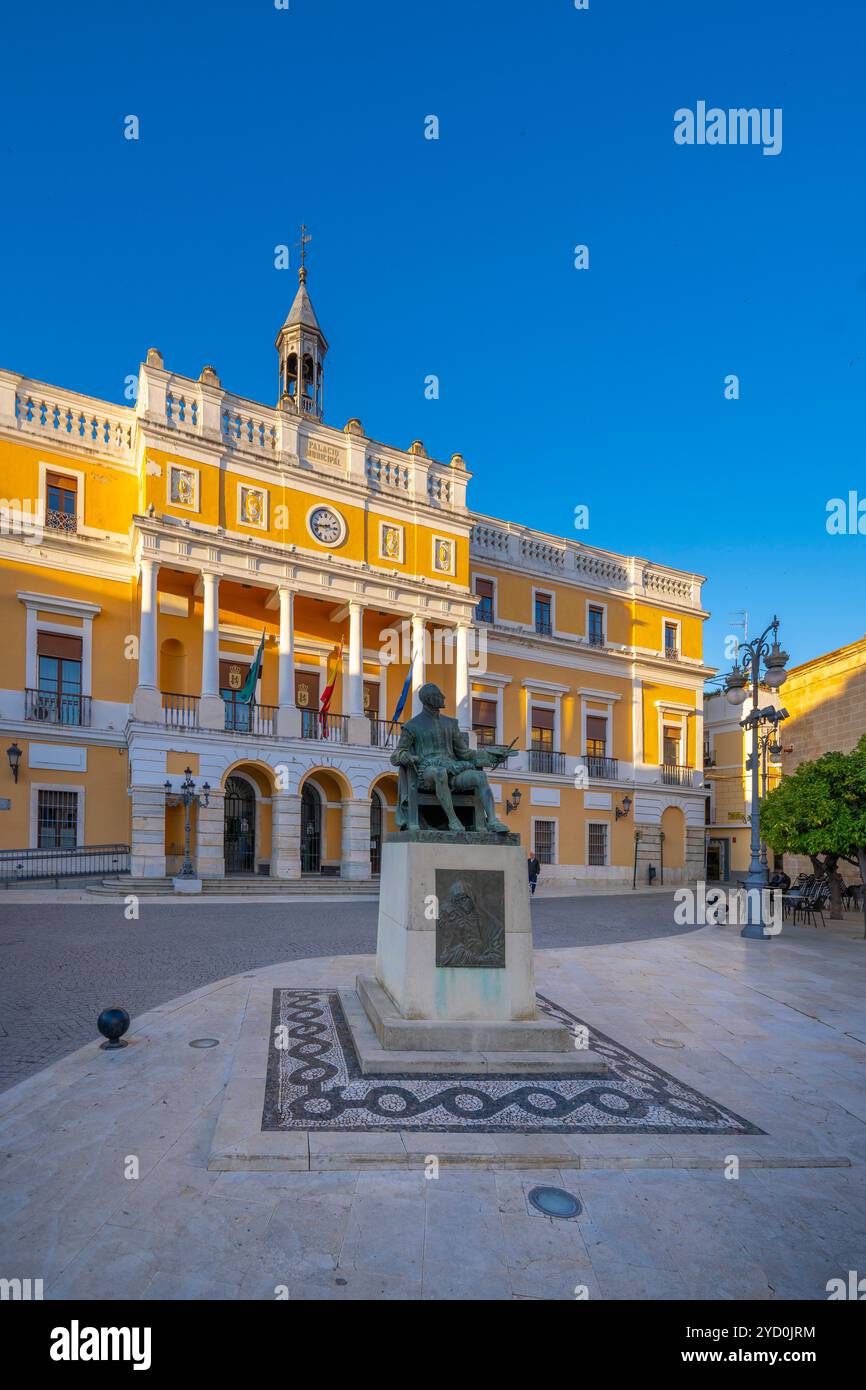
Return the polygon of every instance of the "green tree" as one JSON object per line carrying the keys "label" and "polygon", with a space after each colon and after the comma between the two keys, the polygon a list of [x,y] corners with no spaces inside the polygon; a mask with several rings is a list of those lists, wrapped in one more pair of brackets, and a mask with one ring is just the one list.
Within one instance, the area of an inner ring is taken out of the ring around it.
{"label": "green tree", "polygon": [[[829,879],[831,892],[831,918],[842,917],[841,893],[842,881],[838,869],[841,860],[859,867],[862,881],[866,884],[866,738],[865,734],[851,753],[829,752],[816,760],[802,764],[763,800],[760,812],[761,836],[776,853],[789,853],[809,856],[816,874]],[[864,936],[866,932],[866,897],[864,893]]]}

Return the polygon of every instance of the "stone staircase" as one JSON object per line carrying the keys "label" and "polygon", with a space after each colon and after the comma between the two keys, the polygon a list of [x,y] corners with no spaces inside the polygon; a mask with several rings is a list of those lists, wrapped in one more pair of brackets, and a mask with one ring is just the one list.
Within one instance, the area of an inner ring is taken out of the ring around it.
{"label": "stone staircase", "polygon": [[[379,879],[343,880],[338,877],[313,877],[290,880],[273,879],[261,876],[239,876],[218,879],[203,879],[202,884],[202,895],[265,897],[284,896],[313,898],[343,896],[379,896]],[[127,876],[116,876],[94,881],[86,885],[88,893],[115,898],[130,895],[141,897],[173,895],[173,883],[171,878],[134,878]]]}

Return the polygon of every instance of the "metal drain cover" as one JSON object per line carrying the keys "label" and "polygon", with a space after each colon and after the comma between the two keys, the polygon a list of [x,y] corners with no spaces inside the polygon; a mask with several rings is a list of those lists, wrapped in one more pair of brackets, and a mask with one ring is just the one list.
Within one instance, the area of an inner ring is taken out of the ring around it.
{"label": "metal drain cover", "polygon": [[209,1048],[219,1045],[219,1040],[212,1038],[201,1038],[190,1041],[189,1046],[196,1048]]}
{"label": "metal drain cover", "polygon": [[560,1188],[544,1186],[537,1186],[530,1190],[528,1197],[530,1204],[546,1216],[564,1219],[573,1218],[580,1214],[582,1207],[580,1201],[572,1194]]}

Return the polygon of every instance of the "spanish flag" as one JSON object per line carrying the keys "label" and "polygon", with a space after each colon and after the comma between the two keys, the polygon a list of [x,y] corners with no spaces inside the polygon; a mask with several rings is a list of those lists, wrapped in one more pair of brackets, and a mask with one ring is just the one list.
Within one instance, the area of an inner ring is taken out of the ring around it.
{"label": "spanish flag", "polygon": [[320,705],[319,718],[323,739],[328,737],[327,717],[338,673],[341,668],[343,643],[341,639],[339,650],[328,674],[328,680],[320,698]]}

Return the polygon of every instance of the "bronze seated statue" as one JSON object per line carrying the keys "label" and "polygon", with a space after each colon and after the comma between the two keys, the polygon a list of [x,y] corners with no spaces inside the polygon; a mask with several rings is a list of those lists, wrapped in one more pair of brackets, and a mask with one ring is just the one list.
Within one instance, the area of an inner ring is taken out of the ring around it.
{"label": "bronze seated statue", "polygon": [[485,769],[497,767],[507,758],[510,748],[493,744],[482,749],[471,749],[468,737],[455,719],[441,714],[446,698],[435,684],[428,683],[418,692],[423,710],[404,725],[391,762],[399,768],[396,829],[417,832],[423,828],[436,828],[429,825],[421,826],[420,819],[423,806],[440,807],[446,817],[448,829],[454,832],[467,832],[468,827],[459,819],[454,805],[472,810],[471,833],[508,834],[508,829],[498,819]]}

